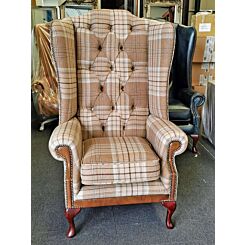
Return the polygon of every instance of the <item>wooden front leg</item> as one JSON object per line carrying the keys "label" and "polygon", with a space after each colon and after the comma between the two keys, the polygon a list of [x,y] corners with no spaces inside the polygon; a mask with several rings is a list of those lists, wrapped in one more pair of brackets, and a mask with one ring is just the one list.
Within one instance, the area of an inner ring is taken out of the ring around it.
{"label": "wooden front leg", "polygon": [[174,201],[165,201],[161,203],[163,204],[162,205],[167,208],[166,223],[166,225],[168,229],[172,229],[174,228],[174,224],[172,222],[171,218],[176,208],[176,202]]}
{"label": "wooden front leg", "polygon": [[64,214],[65,212],[65,216],[69,224],[69,227],[66,235],[67,237],[68,238],[72,238],[76,233],[74,221],[74,217],[79,213],[81,209],[79,208],[66,208]]}

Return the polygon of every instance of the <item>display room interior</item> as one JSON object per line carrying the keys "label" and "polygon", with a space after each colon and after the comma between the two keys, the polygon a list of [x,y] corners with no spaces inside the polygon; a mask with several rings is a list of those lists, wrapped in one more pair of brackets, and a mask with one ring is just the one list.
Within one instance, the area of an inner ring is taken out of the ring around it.
{"label": "display room interior", "polygon": [[215,6],[214,0],[70,0],[32,0],[31,5],[32,28],[31,33],[32,65],[31,80],[32,168],[32,244],[93,244],[214,244],[215,234],[214,228],[215,142]]}

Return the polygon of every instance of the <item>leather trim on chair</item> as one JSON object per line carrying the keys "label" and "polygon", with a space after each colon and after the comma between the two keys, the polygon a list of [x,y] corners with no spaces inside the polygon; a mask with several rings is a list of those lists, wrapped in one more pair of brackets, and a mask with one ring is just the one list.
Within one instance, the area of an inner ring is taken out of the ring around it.
{"label": "leather trim on chair", "polygon": [[168,160],[170,171],[172,176],[170,192],[169,201],[175,201],[177,197],[177,187],[178,183],[177,172],[176,165],[174,164],[174,160],[175,152],[179,150],[181,146],[180,142],[178,141],[173,141],[169,146],[168,156]]}
{"label": "leather trim on chair", "polygon": [[60,147],[56,148],[56,153],[65,160],[66,167],[65,168],[65,184],[66,192],[65,190],[66,196],[66,207],[68,208],[72,208],[73,206],[73,200],[72,181],[72,175],[71,177],[72,171],[72,156],[70,148],[67,146],[58,146]]}

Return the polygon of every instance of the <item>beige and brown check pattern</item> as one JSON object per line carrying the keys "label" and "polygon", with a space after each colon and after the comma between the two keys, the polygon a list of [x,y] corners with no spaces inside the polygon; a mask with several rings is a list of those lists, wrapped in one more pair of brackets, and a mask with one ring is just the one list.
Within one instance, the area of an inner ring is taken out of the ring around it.
{"label": "beige and brown check pattern", "polygon": [[77,56],[78,99],[79,109],[77,114],[82,126],[82,131],[84,139],[102,136],[122,136],[126,135],[141,136],[145,137],[145,131],[146,119],[149,114],[148,103],[148,73],[147,69],[148,65],[147,53],[148,47],[148,20],[140,19],[126,11],[116,10],[95,10],[86,15],[73,18],[76,36]]}
{"label": "beige and brown check pattern", "polygon": [[[163,120],[152,115],[150,115],[147,120],[147,134],[146,138],[152,145],[154,149],[158,155],[161,159],[161,179],[164,185],[165,189],[170,190],[171,183],[172,179],[172,173],[167,160],[168,155],[168,151],[170,143],[174,141],[178,141],[181,143],[181,147],[175,152],[175,155],[178,155],[182,153],[186,150],[188,144],[188,140],[187,136],[181,129],[171,122],[167,120]],[[177,177],[177,169],[174,163],[174,170]],[[177,199],[177,188],[174,195]],[[177,187],[177,182],[176,185]]]}
{"label": "beige and brown check pattern", "polygon": [[[49,145],[50,151],[54,158],[62,160],[54,151],[58,146],[67,145],[71,152],[73,177],[72,181],[74,200],[126,196],[160,194],[167,194],[171,192],[172,170],[177,174],[176,168],[170,170],[167,160],[167,156],[170,142],[177,140],[182,144],[176,155],[184,151],[187,145],[187,136],[177,127],[168,121],[168,79],[173,56],[175,39],[174,28],[171,23],[162,23],[151,20],[141,19],[124,10],[103,10],[92,10],[88,14],[70,19],[57,20],[53,21],[51,29],[51,43],[58,79],[60,96],[59,100],[60,124],[54,131],[50,139]],[[153,145],[154,151],[149,143]]]}
{"label": "beige and brown check pattern", "polygon": [[164,187],[160,179],[155,181],[137,183],[125,184],[121,184],[93,186],[83,186],[78,194],[74,196],[74,200],[83,200],[90,199],[103,198],[120,197],[133,196],[148,195],[169,194],[168,191]]}
{"label": "beige and brown check pattern", "polygon": [[61,20],[53,20],[51,27],[51,46],[52,54],[54,61],[57,75],[58,79],[59,105],[59,123],[65,122],[69,120],[76,115],[77,111],[77,91],[76,68],[75,38],[74,31],[73,23],[69,18]]}
{"label": "beige and brown check pattern", "polygon": [[84,154],[81,167],[81,180],[83,185],[99,185],[108,184],[129,183],[149,181],[159,179],[160,169],[159,158],[155,153],[146,139],[139,137],[103,137],[101,138],[94,138],[88,139],[83,142],[83,148]]}
{"label": "beige and brown check pattern", "polygon": [[149,105],[150,113],[162,119],[168,119],[168,83],[172,60],[173,58],[175,43],[175,33],[174,28],[172,24],[167,22],[163,23],[155,22],[149,22],[148,55],[148,68],[149,90]]}
{"label": "beige and brown check pattern", "polygon": [[[56,127],[52,134],[50,139],[49,142],[49,148],[50,152],[54,158],[60,161],[64,161],[64,159],[58,155],[57,154],[56,149],[61,146],[68,146],[72,154],[72,158],[71,160],[73,168],[73,190],[76,195],[80,189],[81,184],[80,177],[80,167],[82,155],[82,141],[81,126],[79,120],[76,118],[72,118],[67,122],[63,123]],[[65,163],[64,166],[65,168]]]}

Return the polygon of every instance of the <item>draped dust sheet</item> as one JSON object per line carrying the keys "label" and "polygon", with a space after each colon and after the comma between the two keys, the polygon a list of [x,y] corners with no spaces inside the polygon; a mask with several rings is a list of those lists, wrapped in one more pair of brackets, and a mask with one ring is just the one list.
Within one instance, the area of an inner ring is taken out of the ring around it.
{"label": "draped dust sheet", "polygon": [[45,118],[58,116],[58,87],[57,78],[53,61],[51,56],[50,35],[50,31],[51,23],[50,22],[46,23],[40,24],[35,25],[32,34],[32,87],[31,85],[34,105],[36,110],[39,115]]}

